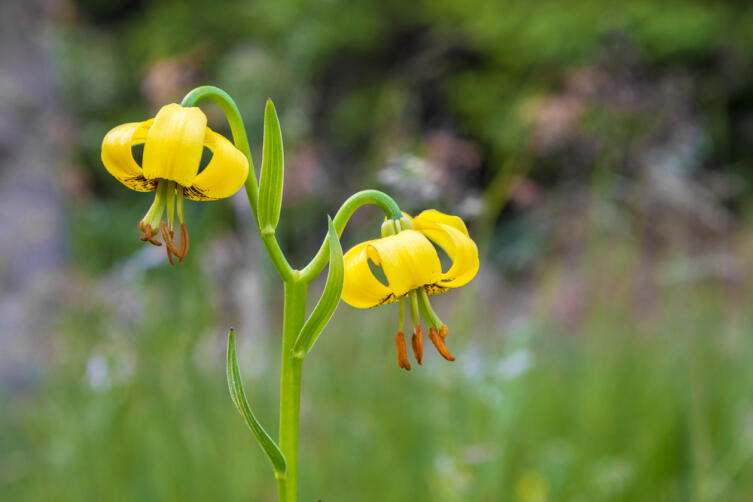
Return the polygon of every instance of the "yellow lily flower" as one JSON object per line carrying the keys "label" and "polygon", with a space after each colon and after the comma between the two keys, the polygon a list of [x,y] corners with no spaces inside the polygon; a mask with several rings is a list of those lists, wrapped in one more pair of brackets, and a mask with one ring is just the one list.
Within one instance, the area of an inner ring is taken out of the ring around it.
{"label": "yellow lily flower", "polygon": [[[427,296],[441,293],[468,283],[477,273],[479,266],[477,246],[470,237],[465,224],[459,217],[445,214],[435,210],[426,210],[414,218],[406,215],[399,220],[387,220],[382,227],[382,238],[363,242],[353,247],[344,256],[345,274],[342,300],[355,308],[369,308],[399,301],[399,327],[396,339],[399,366],[407,370],[412,369],[408,360],[403,328],[404,320],[404,302],[407,298],[413,328],[412,347],[417,362],[422,365],[423,347],[423,335],[420,323],[419,309],[426,325],[430,325],[428,337],[442,356],[451,361],[455,359],[449,352],[445,344],[448,328],[439,319],[432,309]],[[446,271],[442,271],[441,262],[434,244],[440,247],[449,257],[452,263]],[[371,264],[381,269],[386,279],[386,284],[374,275]]]}
{"label": "yellow lily flower", "polygon": [[[182,262],[188,251],[188,236],[183,216],[183,198],[202,201],[230,197],[242,186],[248,175],[248,160],[230,141],[207,127],[207,118],[198,107],[183,107],[177,104],[170,104],[161,108],[154,118],[142,122],[122,124],[109,131],[103,140],[101,158],[108,172],[128,188],[143,192],[156,191],[155,201],[138,225],[144,236],[140,239],[158,246],[162,244],[154,238],[161,231],[169,261],[174,265],[173,254]],[[176,206],[181,228],[181,245],[180,250],[174,242],[174,217]],[[201,158],[205,147],[211,151],[212,157],[204,169],[200,170]],[[141,165],[134,159],[133,146],[143,144],[143,155]],[[166,210],[167,222],[161,219]]]}

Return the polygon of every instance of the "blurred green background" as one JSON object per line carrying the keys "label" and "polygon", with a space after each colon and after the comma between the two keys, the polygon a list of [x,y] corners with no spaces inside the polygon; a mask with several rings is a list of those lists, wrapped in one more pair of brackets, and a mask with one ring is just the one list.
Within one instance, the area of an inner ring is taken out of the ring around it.
{"label": "blurred green background", "polygon": [[[273,472],[233,407],[226,391],[224,357],[226,329],[235,325],[248,396],[268,430],[277,420],[281,288],[253,228],[245,194],[217,203],[185,206],[193,243],[187,261],[171,269],[161,249],[140,244],[136,224],[151,203],[150,196],[126,190],[106,173],[98,157],[101,139],[114,124],[144,120],[197,85],[216,84],[234,96],[244,115],[258,168],[264,99],[273,97],[281,120],[286,148],[286,182],[279,239],[293,263],[300,267],[314,254],[339,203],[359,188],[379,188],[392,194],[407,212],[434,207],[464,217],[481,250],[482,269],[471,285],[436,298],[434,306],[450,328],[449,347],[458,360],[450,364],[431,352],[410,374],[398,369],[394,354],[395,307],[358,311],[343,304],[305,363],[302,406],[301,501],[748,501],[753,499],[753,74],[753,10],[747,2],[655,1],[363,0],[292,1],[4,0],[0,9],[0,499],[11,501],[276,501]],[[379,211],[363,209],[342,236],[345,248],[379,231]],[[211,127],[229,133],[218,107],[206,105]]]}

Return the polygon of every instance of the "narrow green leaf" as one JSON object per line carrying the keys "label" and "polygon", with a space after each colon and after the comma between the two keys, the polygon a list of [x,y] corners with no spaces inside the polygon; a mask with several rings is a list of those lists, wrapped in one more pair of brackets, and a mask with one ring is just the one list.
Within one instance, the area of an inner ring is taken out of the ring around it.
{"label": "narrow green leaf", "polygon": [[279,447],[260,424],[251,409],[247,400],[238,363],[234,330],[230,329],[228,336],[227,361],[227,377],[230,394],[234,404],[271,462],[275,472],[279,475],[284,475],[286,471],[286,460]]}
{"label": "narrow green leaf", "polygon": [[263,144],[258,206],[258,216],[259,226],[262,232],[273,232],[279,221],[282,197],[284,172],[282,137],[278,117],[272,100],[267,100],[265,110]]}
{"label": "narrow green leaf", "polygon": [[326,284],[322,295],[314,309],[302,328],[293,347],[294,356],[302,358],[310,350],[320,334],[331,318],[339,304],[343,288],[344,274],[344,265],[342,248],[332,219],[328,217],[329,270]]}

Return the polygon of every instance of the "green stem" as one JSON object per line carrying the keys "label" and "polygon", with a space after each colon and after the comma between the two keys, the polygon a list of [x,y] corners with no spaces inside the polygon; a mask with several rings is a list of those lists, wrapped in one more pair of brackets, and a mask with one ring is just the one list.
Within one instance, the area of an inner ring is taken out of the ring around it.
{"label": "green stem", "polygon": [[[399,207],[391,197],[381,191],[375,190],[363,190],[351,196],[343,203],[333,219],[333,223],[337,232],[338,237],[341,236],[347,223],[357,209],[367,204],[372,204],[376,205],[382,209],[386,217],[397,220],[401,218],[402,214]],[[310,282],[319,275],[328,262],[329,254],[328,238],[325,236],[324,240],[317,253],[310,263],[300,271],[300,278],[305,284]]]}
{"label": "green stem", "polygon": [[285,283],[292,281],[297,278],[298,272],[293,270],[280,247],[275,235],[274,229],[270,232],[262,231],[260,233],[262,241],[273,264],[278,274]]}
{"label": "green stem", "polygon": [[298,280],[285,282],[284,295],[283,332],[281,372],[280,407],[279,437],[278,444],[287,461],[287,470],[285,475],[277,478],[279,502],[297,502],[298,443],[302,364],[304,359],[294,357],[292,351],[296,338],[304,323],[307,284]]}
{"label": "green stem", "polygon": [[[191,107],[206,99],[214,101],[221,107],[230,125],[235,146],[246,156],[249,164],[249,174],[245,184],[251,208],[264,245],[277,271],[285,283],[281,369],[279,434],[278,443],[287,465],[285,473],[276,472],[279,502],[297,502],[298,482],[298,448],[301,384],[303,357],[294,357],[293,348],[304,324],[306,303],[307,286],[323,269],[329,261],[329,244],[327,236],[312,261],[302,271],[294,270],[289,264],[276,239],[274,232],[260,227],[258,216],[259,187],[242,118],[235,102],[226,92],[214,86],[201,86],[189,92],[182,101],[182,106]],[[354,195],[345,201],[332,221],[339,238],[349,219],[358,208],[366,204],[374,204],[381,207],[388,219],[399,220],[403,214],[392,198],[378,190],[365,190]],[[155,211],[161,204],[156,203]]]}
{"label": "green stem", "polygon": [[[227,119],[231,129],[235,146],[245,155],[249,163],[249,173],[245,183],[245,187],[256,223],[259,228],[258,215],[258,198],[259,188],[245,127],[239,110],[233,99],[223,90],[213,86],[200,86],[189,92],[184,98],[181,105],[187,107],[195,106],[203,100],[209,99],[219,104]],[[262,241],[277,271],[285,282],[292,280],[294,275],[293,270],[282,252],[274,234],[264,233],[259,229],[262,234]]]}
{"label": "green stem", "polygon": [[249,174],[245,184],[246,191],[255,217],[257,212],[258,200],[258,184],[245,127],[239,110],[233,99],[223,90],[213,86],[200,86],[189,92],[182,101],[181,106],[188,107],[197,106],[199,102],[208,99],[216,102],[224,112],[230,126],[235,146],[246,156],[249,164]]}

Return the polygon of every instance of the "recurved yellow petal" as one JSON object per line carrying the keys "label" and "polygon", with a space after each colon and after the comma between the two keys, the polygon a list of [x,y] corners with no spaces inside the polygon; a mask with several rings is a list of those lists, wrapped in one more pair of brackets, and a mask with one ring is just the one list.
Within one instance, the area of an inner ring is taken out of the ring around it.
{"label": "recurved yellow petal", "polygon": [[195,178],[192,185],[184,190],[184,195],[188,198],[194,200],[215,200],[231,196],[241,187],[246,180],[249,168],[247,158],[231,142],[221,135],[207,128],[204,143],[213,153],[211,160],[207,165]]}
{"label": "recurved yellow petal", "polygon": [[[468,237],[454,227],[438,223],[431,226],[424,226],[420,231],[444,250],[452,262],[451,266],[447,271],[442,273],[442,277],[438,284],[443,289],[460,287],[474,278],[479,268],[478,250],[476,244]],[[441,291],[430,290],[432,293]]]}
{"label": "recurved yellow petal", "polygon": [[426,210],[413,219],[414,228],[425,235],[443,249],[452,261],[451,268],[442,274],[442,280],[437,284],[442,288],[434,289],[429,289],[429,293],[436,293],[448,288],[455,288],[463,285],[473,279],[479,268],[478,250],[476,244],[470,238],[466,227],[462,219],[456,216],[444,214],[436,210]]}
{"label": "recurved yellow petal", "polygon": [[429,227],[435,224],[443,224],[454,228],[462,233],[466,236],[469,236],[468,231],[463,221],[460,217],[443,213],[433,209],[423,211],[413,219],[414,228],[418,230],[422,228]]}
{"label": "recurved yellow petal", "polygon": [[191,186],[198,171],[203,151],[207,119],[203,112],[197,107],[183,107],[177,104],[170,104],[161,108],[154,119],[154,123],[147,133],[143,156],[143,172],[146,179],[160,178],[173,181],[185,187]]}
{"label": "recurved yellow petal", "polygon": [[145,178],[142,168],[134,160],[132,152],[132,146],[144,142],[146,134],[153,122],[153,119],[138,123],[127,123],[116,127],[109,131],[103,140],[102,145],[101,158],[103,163],[110,174],[126,186],[134,190],[143,192],[156,190],[157,180],[149,180]]}
{"label": "recurved yellow petal", "polygon": [[355,308],[369,308],[397,300],[391,290],[374,277],[368,263],[367,247],[374,241],[366,241],[351,248],[343,257],[345,270],[342,300]]}
{"label": "recurved yellow petal", "polygon": [[441,265],[437,252],[427,238],[413,230],[405,230],[397,234],[372,241],[366,249],[368,256],[376,265],[381,267],[387,279],[390,288],[395,296],[399,297],[416,288],[438,282],[442,277]]}

